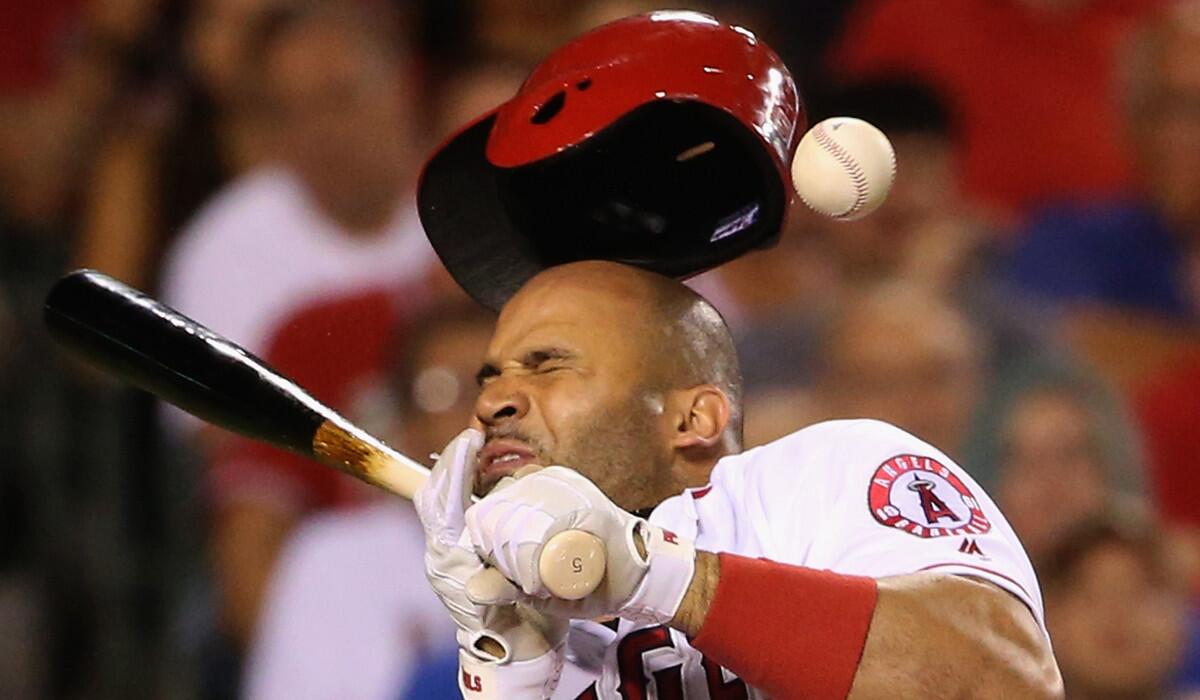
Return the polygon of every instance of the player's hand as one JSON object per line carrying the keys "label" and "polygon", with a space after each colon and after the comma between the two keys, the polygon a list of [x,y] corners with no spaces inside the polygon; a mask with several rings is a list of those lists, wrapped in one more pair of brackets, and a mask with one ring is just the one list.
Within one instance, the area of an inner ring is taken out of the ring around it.
{"label": "player's hand", "polygon": [[[571,469],[555,465],[515,479],[504,479],[486,497],[466,510],[466,532],[471,545],[484,561],[498,569],[514,586],[503,588],[474,585],[468,587],[478,602],[495,603],[520,600],[551,614],[586,619],[607,616],[664,623],[673,617],[689,586],[694,572],[695,552],[692,543],[619,508],[595,484]],[[599,537],[606,546],[606,574],[599,588],[579,602],[554,599],[540,580],[538,562],[543,547],[554,535],[569,529],[583,530]]]}
{"label": "player's hand", "polygon": [[466,430],[449,443],[440,456],[428,480],[414,499],[425,532],[426,544],[425,562],[427,577],[435,592],[458,626],[457,638],[460,648],[460,683],[464,697],[473,699],[549,697],[557,683],[562,668],[564,643],[567,627],[565,618],[553,617],[520,605],[485,605],[470,600],[465,591],[466,581],[484,570],[484,565],[464,535],[465,512],[470,505],[476,466],[476,455],[484,437],[476,430]]}

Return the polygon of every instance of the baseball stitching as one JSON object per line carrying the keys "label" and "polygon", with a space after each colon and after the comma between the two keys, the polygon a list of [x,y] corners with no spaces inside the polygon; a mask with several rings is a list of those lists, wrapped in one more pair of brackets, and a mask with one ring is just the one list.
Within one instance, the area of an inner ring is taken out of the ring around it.
{"label": "baseball stitching", "polygon": [[821,123],[812,130],[815,141],[827,151],[846,171],[850,177],[856,192],[856,197],[849,209],[833,215],[840,218],[853,215],[863,208],[867,202],[868,194],[866,176],[858,162],[838,143],[834,140]]}

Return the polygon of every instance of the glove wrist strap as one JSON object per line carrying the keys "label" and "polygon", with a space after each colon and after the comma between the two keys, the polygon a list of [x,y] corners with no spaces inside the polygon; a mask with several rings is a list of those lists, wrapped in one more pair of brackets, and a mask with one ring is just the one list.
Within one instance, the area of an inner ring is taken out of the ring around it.
{"label": "glove wrist strap", "polygon": [[545,700],[550,698],[557,686],[563,665],[565,644],[559,644],[556,648],[536,658],[524,661],[503,663],[492,661],[483,661],[465,649],[459,649],[460,672],[459,677],[459,687],[464,700]]}
{"label": "glove wrist strap", "polygon": [[633,593],[620,612],[621,617],[635,621],[665,624],[674,617],[690,585],[695,569],[695,549],[692,542],[662,528],[640,521],[633,536],[640,534],[645,546],[648,569]]}

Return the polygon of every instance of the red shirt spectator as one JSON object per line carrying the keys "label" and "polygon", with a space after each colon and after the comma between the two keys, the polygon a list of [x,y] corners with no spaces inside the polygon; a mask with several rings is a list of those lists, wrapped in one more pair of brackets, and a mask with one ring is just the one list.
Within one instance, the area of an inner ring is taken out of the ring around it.
{"label": "red shirt spectator", "polygon": [[[300,182],[289,171],[266,167],[234,182],[206,207],[173,247],[165,277],[165,298],[175,306],[248,348],[314,393],[317,398],[359,419],[354,407],[369,399],[378,375],[387,366],[389,344],[404,314],[421,306],[426,275],[435,257],[407,203],[401,203],[392,221],[373,236],[353,237],[314,207]],[[266,500],[285,511],[296,513],[348,503],[357,491],[353,480],[291,454],[239,439],[216,460],[212,482],[216,504],[248,499]]]}
{"label": "red shirt spectator", "polygon": [[[173,246],[164,278],[164,298],[177,308],[262,356],[334,407],[361,421],[366,411],[355,410],[379,391],[387,346],[405,312],[420,307],[426,275],[436,259],[406,198],[396,198],[394,215],[374,231],[352,233],[321,211],[303,183],[287,169],[265,168],[247,174],[230,184],[208,204]],[[222,627],[236,639],[245,641],[254,625],[259,597],[265,587],[277,549],[298,518],[315,511],[356,501],[361,492],[354,480],[283,452],[239,440],[225,446],[215,458],[210,475],[213,533],[211,538],[223,600]]]}
{"label": "red shirt spectator", "polygon": [[1156,502],[1164,520],[1173,525],[1200,527],[1200,459],[1200,361],[1181,369],[1167,372],[1146,383],[1136,395],[1136,408],[1142,427],[1151,464],[1152,485]]}
{"label": "red shirt spectator", "polygon": [[[381,287],[348,295],[313,301],[280,320],[264,354],[267,362],[301,384],[318,399],[350,417],[354,421],[380,435],[384,426],[369,426],[380,417],[374,410],[385,391],[396,333],[413,304],[402,304],[394,290]],[[250,440],[238,439],[228,445],[214,464],[210,484],[217,502],[250,496],[271,500],[288,509],[303,512],[354,504],[373,491],[337,471],[316,465],[309,459]],[[424,289],[413,288],[417,298],[422,298]]]}
{"label": "red shirt spectator", "polygon": [[0,65],[0,94],[19,92],[42,86],[53,78],[72,23],[79,19],[81,0],[7,0],[0,4]]}
{"label": "red shirt spectator", "polygon": [[1138,20],[1160,3],[1153,0],[1098,0],[1070,3],[1080,7],[1041,8],[1019,0],[868,0],[849,16],[846,31],[831,56],[834,72],[848,79],[899,73],[912,75],[942,91],[958,120],[960,163],[967,193],[1007,214],[1018,214],[1043,201],[1076,196],[1111,195],[1130,187],[1131,167],[1113,83],[1120,45]]}

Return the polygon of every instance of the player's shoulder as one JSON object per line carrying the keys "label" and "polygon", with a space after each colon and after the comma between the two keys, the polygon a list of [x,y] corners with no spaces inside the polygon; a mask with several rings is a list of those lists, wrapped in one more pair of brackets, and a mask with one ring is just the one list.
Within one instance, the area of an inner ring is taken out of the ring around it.
{"label": "player's shoulder", "polygon": [[782,461],[795,465],[816,464],[827,466],[832,462],[843,462],[846,457],[861,453],[892,449],[934,449],[928,443],[892,424],[877,419],[838,419],[815,423],[773,441],[721,460],[720,464],[745,468],[751,465],[759,465]]}
{"label": "player's shoulder", "polygon": [[799,488],[811,491],[816,486],[833,496],[846,484],[864,478],[888,459],[908,455],[931,457],[947,464],[951,460],[934,446],[890,423],[873,419],[838,419],[815,423],[771,442],[722,459],[713,470],[711,482],[725,489],[742,493],[757,492],[770,497]]}
{"label": "player's shoulder", "polygon": [[847,441],[860,442],[865,440],[873,443],[902,441],[907,442],[918,440],[914,435],[890,423],[881,420],[868,418],[826,420],[807,426],[775,441],[777,443],[808,442],[806,443],[823,442],[843,443]]}

